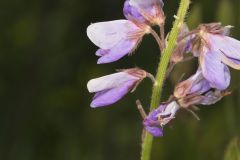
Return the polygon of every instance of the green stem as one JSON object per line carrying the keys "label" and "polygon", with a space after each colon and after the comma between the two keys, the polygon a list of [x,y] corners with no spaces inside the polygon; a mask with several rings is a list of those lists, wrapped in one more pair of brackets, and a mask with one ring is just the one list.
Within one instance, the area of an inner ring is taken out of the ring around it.
{"label": "green stem", "polygon": [[[176,44],[178,35],[181,27],[184,22],[186,14],[190,4],[190,0],[181,0],[180,5],[177,16],[172,29],[169,35],[168,42],[167,40],[167,45],[163,52],[162,57],[157,70],[156,81],[153,87],[152,97],[151,102],[151,106],[150,111],[155,110],[153,109],[157,108],[160,103],[161,95],[165,79],[168,66],[172,53]],[[150,160],[151,150],[152,148],[153,136],[148,133],[147,132],[146,136],[143,141],[142,147],[141,160]]]}

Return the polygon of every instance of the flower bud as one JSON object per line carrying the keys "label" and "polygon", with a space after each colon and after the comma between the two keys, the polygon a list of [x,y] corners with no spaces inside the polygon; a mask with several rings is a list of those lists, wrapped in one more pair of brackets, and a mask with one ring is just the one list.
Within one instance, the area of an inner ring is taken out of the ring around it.
{"label": "flower bud", "polygon": [[133,89],[145,78],[147,73],[144,70],[136,68],[134,68],[130,69],[122,70],[121,72],[109,75],[95,79],[90,80],[87,85],[89,92],[94,93],[96,93],[91,104],[91,107],[95,108],[97,107],[108,106],[118,101],[122,98],[129,92]]}
{"label": "flower bud", "polygon": [[163,10],[162,11],[163,4],[162,0],[126,0],[124,4],[124,8],[123,10],[124,14],[127,19],[132,21],[136,23],[146,23],[156,25],[161,25],[165,20],[165,18]]}

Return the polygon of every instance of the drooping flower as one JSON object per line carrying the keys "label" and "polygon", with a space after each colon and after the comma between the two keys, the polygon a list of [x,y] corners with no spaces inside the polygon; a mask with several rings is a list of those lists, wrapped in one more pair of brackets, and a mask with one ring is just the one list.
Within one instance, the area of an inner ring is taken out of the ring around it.
{"label": "drooping flower", "polygon": [[148,132],[154,136],[156,137],[160,137],[163,136],[163,126],[167,124],[173,119],[174,119],[177,112],[180,108],[178,104],[174,101],[173,102],[165,104],[161,104],[158,108],[149,113],[149,114],[145,119],[143,123],[146,130]]}
{"label": "drooping flower", "polygon": [[165,20],[164,12],[163,12],[162,8],[164,4],[162,1],[163,0],[126,0],[124,4],[124,8],[123,10],[124,14],[127,19],[132,21],[136,23],[143,23],[151,25],[161,25]]}
{"label": "drooping flower", "polygon": [[138,25],[128,20],[117,20],[113,21],[103,22],[91,24],[87,29],[87,34],[89,38],[94,44],[100,48],[96,53],[96,55],[100,57],[98,60],[98,64],[108,63],[116,61],[125,56],[133,52],[136,48],[138,44],[141,40],[144,35],[144,34],[149,33],[149,26],[145,25]]}
{"label": "drooping flower", "polygon": [[126,94],[132,90],[147,76],[147,72],[143,70],[137,68],[133,68],[131,69],[127,69],[117,73],[98,78],[90,80],[87,85],[87,87],[90,93],[96,93],[91,104],[91,107],[94,108],[105,106],[108,106],[114,103],[115,103],[125,96]]}
{"label": "drooping flower", "polygon": [[211,89],[211,88],[208,81],[204,78],[202,72],[200,68],[199,68],[195,74],[190,77],[187,80],[183,80],[185,81],[179,83],[175,88],[174,92],[174,96],[179,99],[185,97],[190,94],[201,94]]}
{"label": "drooping flower", "polygon": [[193,105],[199,105],[197,104],[208,105],[214,104],[217,102],[223,97],[226,95],[225,92],[211,87],[210,82],[204,78],[201,68],[199,68],[197,72],[192,76],[186,80],[178,84],[175,88],[174,92],[174,96],[177,100],[181,107],[187,108]]}
{"label": "drooping flower", "polygon": [[198,33],[196,33],[192,43],[193,43],[193,52],[194,56],[199,57],[199,61],[202,72],[204,77],[208,80],[211,87],[221,90],[225,90],[229,85],[230,79],[229,70],[227,65],[235,69],[240,69],[240,41],[237,40],[228,36],[230,28],[230,26],[222,27],[220,23],[211,23],[209,24],[204,24],[200,25],[197,29]]}

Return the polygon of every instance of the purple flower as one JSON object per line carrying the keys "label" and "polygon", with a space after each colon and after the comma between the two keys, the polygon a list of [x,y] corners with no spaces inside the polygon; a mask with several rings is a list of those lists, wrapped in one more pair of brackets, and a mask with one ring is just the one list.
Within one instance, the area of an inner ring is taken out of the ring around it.
{"label": "purple flower", "polygon": [[163,136],[163,126],[167,124],[173,119],[175,118],[176,113],[180,108],[178,104],[174,101],[173,102],[166,104],[162,104],[156,109],[149,113],[149,115],[145,119],[143,123],[146,130],[151,134],[156,137],[160,137]]}
{"label": "purple flower", "polygon": [[105,106],[108,106],[118,101],[122,98],[129,92],[132,90],[146,77],[147,73],[143,70],[136,68],[132,68],[134,69],[129,69],[121,71],[121,72],[109,75],[95,79],[90,80],[87,85],[87,87],[90,93],[96,93],[91,104],[91,107],[94,108]]}
{"label": "purple flower", "polygon": [[203,75],[209,82],[211,87],[221,90],[225,90],[229,86],[230,80],[230,74],[227,65],[235,69],[240,69],[240,41],[239,41],[228,36],[230,27],[229,26],[225,27],[221,27],[221,24],[217,23],[213,23],[209,24],[205,24],[201,25],[198,29],[200,31],[196,35],[193,41],[193,52],[195,56],[199,57],[200,66],[202,70]]}
{"label": "purple flower", "polygon": [[179,99],[185,97],[190,94],[199,94],[199,95],[211,89],[211,87],[209,83],[204,77],[200,68],[199,68],[196,73],[186,80],[182,82],[179,83],[175,88],[174,92],[174,96]]}
{"label": "purple flower", "polygon": [[113,62],[118,60],[124,56],[133,52],[136,48],[138,44],[141,40],[144,34],[149,33],[149,26],[145,25],[137,25],[134,23],[128,20],[117,20],[113,21],[103,22],[91,24],[87,29],[87,34],[89,38],[94,44],[100,48],[96,53],[96,55],[100,57],[98,60],[98,64],[108,63]]}
{"label": "purple flower", "polygon": [[212,88],[209,82],[204,78],[201,68],[199,68],[197,72],[192,76],[186,80],[178,84],[175,88],[174,92],[174,96],[177,100],[181,107],[187,108],[188,107],[194,105],[200,104],[205,105],[209,105],[214,104],[220,100],[220,99],[226,95],[225,92],[222,91],[217,89]]}
{"label": "purple flower", "polygon": [[163,4],[162,0],[126,0],[124,4],[124,8],[123,10],[124,14],[127,19],[132,21],[136,23],[145,23],[160,25],[164,22],[165,18],[162,8],[164,4]]}

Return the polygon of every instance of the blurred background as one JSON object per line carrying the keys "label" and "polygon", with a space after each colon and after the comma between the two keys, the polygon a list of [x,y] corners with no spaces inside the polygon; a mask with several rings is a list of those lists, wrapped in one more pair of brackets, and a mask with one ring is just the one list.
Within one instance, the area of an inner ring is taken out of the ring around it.
{"label": "blurred background", "polygon": [[[86,86],[88,80],[115,72],[115,69],[119,69],[138,66],[154,74],[159,60],[158,46],[151,36],[145,36],[141,45],[133,56],[123,58],[115,63],[100,65],[96,64],[97,58],[94,53],[97,49],[86,36],[86,27],[93,22],[114,20],[124,18],[122,12],[123,0],[20,0],[0,0],[0,115],[0,160],[7,160],[138,160],[140,155],[141,134],[142,130],[141,118],[135,106],[135,99],[140,98],[145,107],[148,107],[151,94],[151,81],[146,80],[141,84],[136,92],[127,96],[118,103],[106,108],[91,109],[89,105],[93,95],[88,93]],[[164,137],[155,140],[153,149],[152,160],[219,160],[223,159],[228,145],[232,139],[240,135],[240,71],[232,71],[232,81],[231,89],[234,93],[215,105],[207,107],[202,107],[198,114],[201,119],[200,123],[190,113],[183,111],[179,113],[174,122],[164,128],[165,133]],[[199,23],[203,23],[220,21],[225,25],[234,25],[231,35],[240,40],[240,0],[221,0],[217,1],[203,0],[193,0],[187,19],[188,24],[191,29],[195,28]],[[171,92],[175,82],[183,72],[189,75],[195,72],[197,60],[178,65],[165,85],[163,94],[165,101]],[[177,9],[178,1],[167,0],[164,8],[167,18],[166,31],[171,28],[174,15]],[[239,145],[239,141],[235,138],[229,148]]]}

